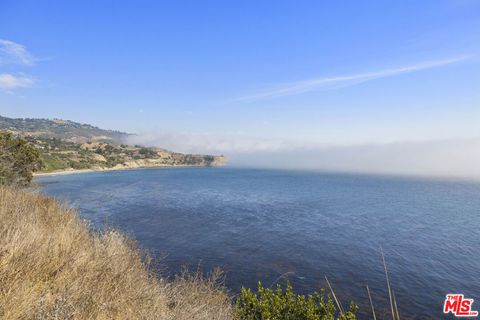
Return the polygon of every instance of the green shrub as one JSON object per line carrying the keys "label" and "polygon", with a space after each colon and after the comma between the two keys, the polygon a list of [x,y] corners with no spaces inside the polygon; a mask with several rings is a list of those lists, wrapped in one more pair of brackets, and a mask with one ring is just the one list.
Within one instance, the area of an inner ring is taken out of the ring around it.
{"label": "green shrub", "polygon": [[33,177],[32,172],[41,169],[42,165],[39,151],[30,143],[24,139],[7,132],[0,132],[0,185],[9,185],[23,187],[29,185]]}
{"label": "green shrub", "polygon": [[351,320],[356,319],[355,314],[357,307],[353,304],[350,305],[350,309],[344,313],[337,312],[333,301],[328,295],[325,299],[325,294],[323,290],[307,297],[303,295],[298,295],[293,293],[292,286],[288,283],[284,292],[279,284],[275,290],[264,288],[259,281],[258,288],[258,292],[254,293],[249,289],[242,288],[240,297],[237,300],[237,314],[239,319],[244,320],[324,320],[334,320],[337,313],[337,319],[346,320]]}
{"label": "green shrub", "polygon": [[44,152],[41,155],[42,160],[44,165],[42,169],[47,172],[64,169],[66,165],[58,156]]}

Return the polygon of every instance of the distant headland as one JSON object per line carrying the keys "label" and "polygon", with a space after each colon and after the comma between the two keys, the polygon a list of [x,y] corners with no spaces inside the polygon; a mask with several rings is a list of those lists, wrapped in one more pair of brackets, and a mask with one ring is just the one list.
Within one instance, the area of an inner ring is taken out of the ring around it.
{"label": "distant headland", "polygon": [[162,148],[128,144],[128,138],[135,135],[115,130],[106,130],[90,125],[67,120],[55,119],[14,119],[0,116],[0,130],[8,131],[24,138],[35,145],[40,151],[44,166],[36,175],[57,174],[62,174],[80,172],[116,170],[139,168],[164,167],[183,167],[187,166],[200,167],[222,166],[227,164],[227,159],[222,155],[185,154],[166,150]]}

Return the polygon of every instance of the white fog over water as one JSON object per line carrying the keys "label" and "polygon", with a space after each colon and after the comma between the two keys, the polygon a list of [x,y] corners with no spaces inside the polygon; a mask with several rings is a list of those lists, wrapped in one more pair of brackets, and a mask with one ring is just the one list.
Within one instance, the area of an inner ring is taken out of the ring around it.
{"label": "white fog over water", "polygon": [[218,137],[213,135],[157,133],[149,133],[132,137],[129,142],[151,146],[159,146],[179,152],[223,154],[229,159],[229,164],[233,166],[296,169],[305,169],[361,173],[413,175],[468,178],[473,179],[480,179],[480,138],[463,138],[443,140],[381,143],[368,143],[352,145],[330,146],[277,139],[259,139],[243,136],[226,136]]}

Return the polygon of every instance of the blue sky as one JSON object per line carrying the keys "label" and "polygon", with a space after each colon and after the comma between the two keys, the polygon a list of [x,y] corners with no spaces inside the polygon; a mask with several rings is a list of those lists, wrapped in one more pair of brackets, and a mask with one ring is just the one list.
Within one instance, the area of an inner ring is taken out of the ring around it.
{"label": "blue sky", "polygon": [[473,138],[480,137],[480,2],[472,0],[422,1],[98,1],[24,1],[2,0],[0,4],[0,100],[0,113],[5,116],[63,118],[148,135],[150,140],[170,138],[207,148],[214,144],[224,146],[224,150],[277,149],[293,140],[299,145],[329,146]]}

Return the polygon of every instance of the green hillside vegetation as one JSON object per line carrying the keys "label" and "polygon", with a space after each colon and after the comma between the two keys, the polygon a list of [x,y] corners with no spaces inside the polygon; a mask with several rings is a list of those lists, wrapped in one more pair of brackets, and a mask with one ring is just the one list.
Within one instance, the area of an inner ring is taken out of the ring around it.
{"label": "green hillside vegetation", "polygon": [[66,120],[54,119],[13,119],[0,116],[0,131],[7,132],[25,139],[39,150],[43,166],[39,169],[43,172],[70,170],[93,169],[95,170],[171,166],[213,166],[222,165],[227,162],[223,156],[184,154],[170,151],[160,148],[149,148],[141,146],[131,146],[124,143],[131,134],[118,131],[106,130],[93,126]]}
{"label": "green hillside vegetation", "polygon": [[22,136],[32,136],[46,138],[55,138],[80,143],[90,141],[108,141],[118,143],[123,142],[131,134],[113,130],[106,130],[87,124],[83,124],[68,120],[54,119],[37,119],[21,118],[15,119],[0,116],[0,130],[7,130]]}
{"label": "green hillside vegetation", "polygon": [[119,168],[138,167],[161,166],[180,166],[184,165],[195,166],[208,166],[215,165],[219,158],[214,156],[204,155],[194,155],[177,153],[158,148],[147,148],[139,146],[131,146],[123,144],[116,144],[104,142],[97,142],[77,143],[54,138],[25,137],[25,139],[32,143],[39,149],[44,165],[42,171],[47,172],[58,170],[73,169],[98,169]]}

